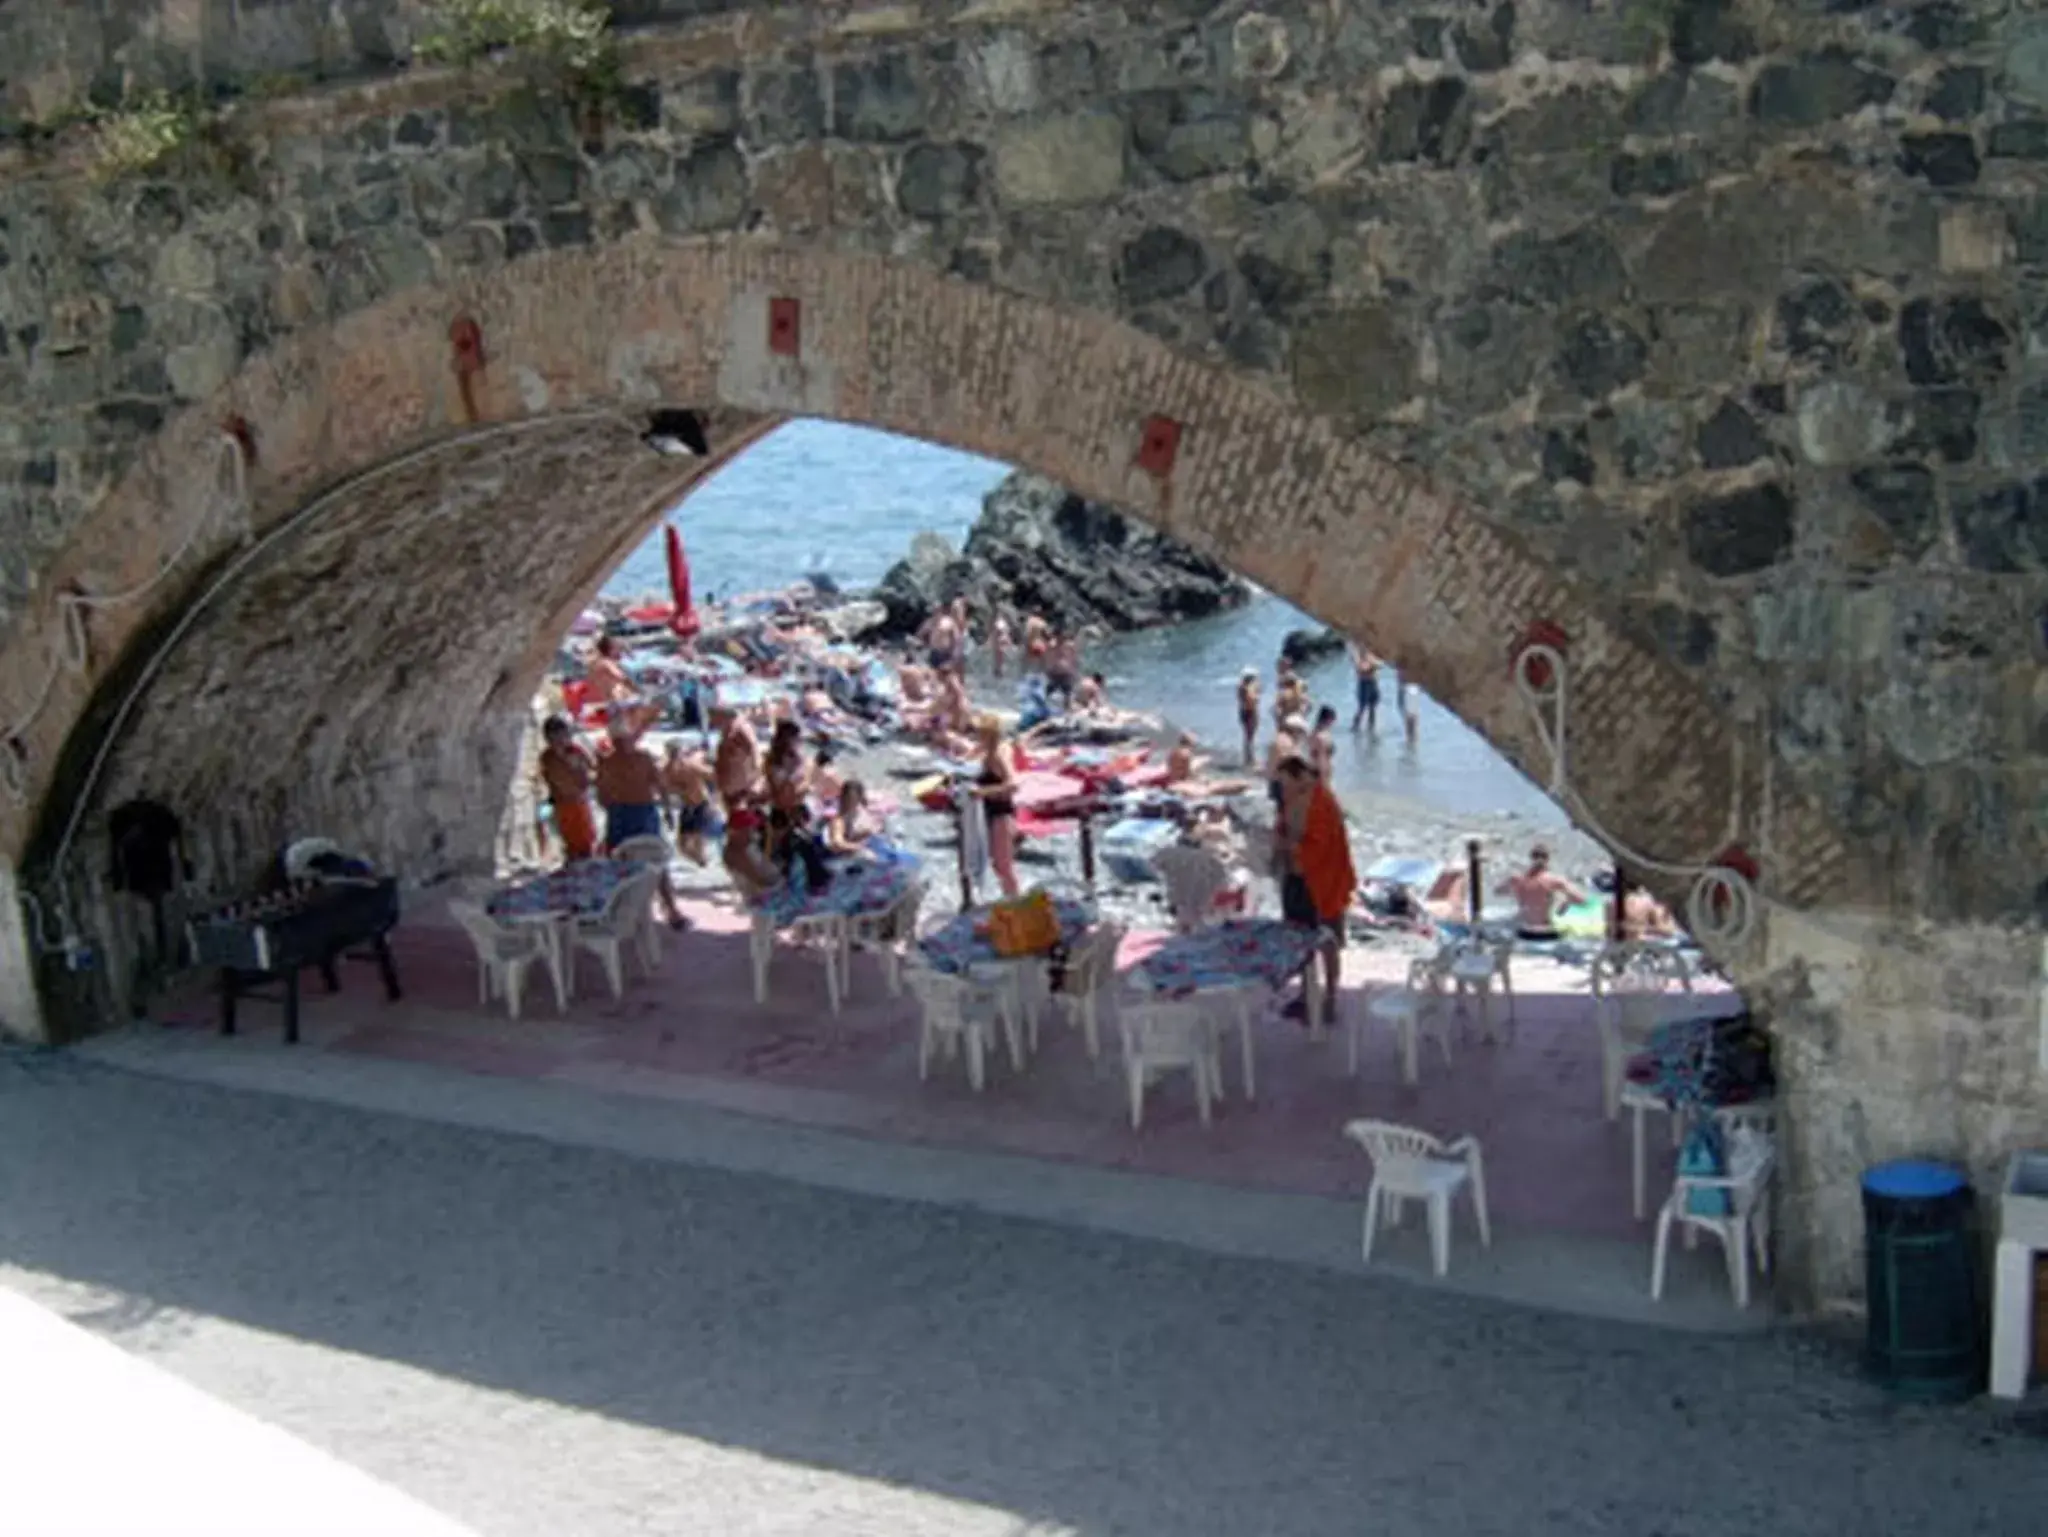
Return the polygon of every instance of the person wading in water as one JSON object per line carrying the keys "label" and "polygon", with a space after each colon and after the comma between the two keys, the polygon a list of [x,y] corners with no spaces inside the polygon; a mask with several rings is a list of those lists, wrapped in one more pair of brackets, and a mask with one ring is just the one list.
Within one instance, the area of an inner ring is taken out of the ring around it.
{"label": "person wading in water", "polygon": [[1236,690],[1236,702],[1239,722],[1243,739],[1244,765],[1248,770],[1256,760],[1256,745],[1259,728],[1260,686],[1257,670],[1249,667],[1243,670]]}
{"label": "person wading in water", "polygon": [[1350,649],[1356,677],[1356,711],[1351,729],[1355,734],[1362,723],[1375,735],[1377,730],[1376,718],[1381,696],[1379,677],[1380,661],[1368,647],[1354,642]]}

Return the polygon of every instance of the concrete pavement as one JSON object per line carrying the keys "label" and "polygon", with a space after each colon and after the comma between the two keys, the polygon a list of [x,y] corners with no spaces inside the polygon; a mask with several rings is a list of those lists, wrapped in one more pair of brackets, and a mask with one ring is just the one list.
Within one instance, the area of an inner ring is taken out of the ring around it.
{"label": "concrete pavement", "polygon": [[2033,1533],[2048,1502],[2048,1461],[2024,1413],[1901,1409],[1859,1384],[1834,1348],[1791,1335],[1707,1338],[1527,1311],[1347,1273],[876,1197],[321,1103],[154,1079],[64,1056],[0,1054],[0,1279],[485,1533],[952,1534],[1385,1534],[1638,1534]]}

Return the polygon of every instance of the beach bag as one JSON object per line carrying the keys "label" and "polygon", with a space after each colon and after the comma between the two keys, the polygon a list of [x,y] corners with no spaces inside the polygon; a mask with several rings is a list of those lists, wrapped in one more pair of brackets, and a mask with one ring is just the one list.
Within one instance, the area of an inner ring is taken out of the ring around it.
{"label": "beach bag", "polygon": [[991,909],[989,921],[990,942],[998,957],[1010,958],[1048,954],[1060,944],[1061,932],[1058,916],[1050,898],[1044,891],[1037,891],[1013,900],[998,903]]}
{"label": "beach bag", "polygon": [[[1695,1123],[1687,1133],[1678,1157],[1677,1169],[1678,1175],[1705,1178],[1726,1178],[1729,1172],[1728,1151],[1719,1124],[1710,1117]],[[1730,1194],[1726,1189],[1693,1189],[1687,1192],[1688,1214],[1704,1218],[1725,1218],[1732,1213]]]}

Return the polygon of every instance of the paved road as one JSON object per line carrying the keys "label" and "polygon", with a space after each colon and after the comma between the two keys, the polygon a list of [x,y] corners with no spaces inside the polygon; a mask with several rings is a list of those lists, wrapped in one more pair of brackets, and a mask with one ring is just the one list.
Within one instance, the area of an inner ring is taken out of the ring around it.
{"label": "paved road", "polygon": [[0,1054],[0,1276],[198,1383],[492,1534],[606,1537],[616,1533],[1233,1537],[1750,1534],[2039,1533],[2048,1507],[2048,1452],[2030,1421],[1983,1406],[1948,1412],[1897,1409],[1858,1385],[1829,1347],[1787,1340],[1707,1340],[1552,1318],[1388,1283],[842,1194],[308,1103],[138,1077],[61,1058]]}

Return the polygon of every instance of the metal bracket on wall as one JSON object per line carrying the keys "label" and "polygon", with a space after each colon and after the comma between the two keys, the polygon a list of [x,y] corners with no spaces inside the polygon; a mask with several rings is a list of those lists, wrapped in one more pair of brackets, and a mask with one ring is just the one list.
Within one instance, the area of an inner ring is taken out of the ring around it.
{"label": "metal bracket on wall", "polygon": [[1529,625],[1514,647],[1514,665],[1520,678],[1530,690],[1541,694],[1550,688],[1553,676],[1552,656],[1561,661],[1568,649],[1569,637],[1563,627],[1548,619],[1538,619]]}
{"label": "metal bracket on wall", "polygon": [[253,429],[247,418],[239,414],[232,414],[223,419],[220,430],[235,443],[240,450],[245,466],[253,467],[258,461],[257,446]]}
{"label": "metal bracket on wall", "polygon": [[449,330],[453,367],[457,380],[466,421],[474,425],[479,419],[474,382],[475,377],[483,371],[487,363],[483,334],[479,322],[466,315],[454,320]]}
{"label": "metal bracket on wall", "polygon": [[1169,479],[1175,466],[1184,429],[1182,423],[1167,416],[1153,416],[1146,421],[1141,436],[1136,459],[1138,467],[1161,481]]}
{"label": "metal bracket on wall", "polygon": [[801,301],[791,297],[774,297],[769,300],[767,342],[771,355],[799,358],[801,352]]}

